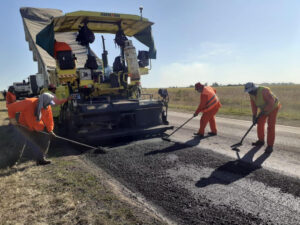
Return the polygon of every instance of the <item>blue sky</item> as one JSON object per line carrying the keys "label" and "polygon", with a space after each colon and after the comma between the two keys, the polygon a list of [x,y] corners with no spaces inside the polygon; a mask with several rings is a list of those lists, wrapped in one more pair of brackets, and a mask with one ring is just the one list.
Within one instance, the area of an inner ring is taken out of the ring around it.
{"label": "blue sky", "polygon": [[[144,8],[143,16],[154,22],[153,33],[157,51],[157,59],[152,61],[152,69],[149,75],[143,76],[141,84],[145,87],[153,87],[188,86],[198,81],[210,84],[214,82],[226,84],[244,83],[250,81],[258,83],[267,82],[289,82],[300,83],[300,1],[286,0],[200,0],[114,0],[107,1],[91,0],[80,1],[72,0],[43,0],[4,0],[0,12],[0,23],[1,27],[0,44],[0,60],[1,64],[0,79],[0,91],[15,81],[21,81],[30,75],[37,73],[37,63],[32,60],[32,56],[25,38],[22,21],[19,11],[20,7],[54,8],[63,10],[63,13],[80,10],[86,10],[106,12],[115,12],[133,14],[140,14],[138,9],[141,4]],[[113,44],[112,37],[106,36],[110,65],[112,60],[118,53]],[[102,50],[99,35],[98,40],[92,47],[100,57]],[[137,45],[138,49],[142,50],[143,46]]]}

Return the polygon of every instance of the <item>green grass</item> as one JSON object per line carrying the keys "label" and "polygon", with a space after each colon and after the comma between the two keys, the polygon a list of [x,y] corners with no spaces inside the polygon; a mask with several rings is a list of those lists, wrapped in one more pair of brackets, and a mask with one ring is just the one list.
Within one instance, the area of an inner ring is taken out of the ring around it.
{"label": "green grass", "polygon": [[[250,118],[252,114],[251,109],[250,102],[248,94],[244,93],[244,86],[223,86],[221,87],[216,87],[217,93],[220,99],[222,106],[217,114],[231,117],[235,117],[239,118],[248,116]],[[278,115],[279,122],[283,124],[287,124],[296,126],[300,126],[300,101],[298,96],[300,96],[300,85],[275,85],[273,86],[269,86],[274,94],[278,97],[282,105],[282,107],[279,112]],[[195,111],[200,101],[200,95],[192,88],[168,88],[169,97],[170,97],[169,107],[173,110],[184,111],[192,113]],[[154,98],[159,98],[157,93],[158,89],[154,88],[150,89],[143,89],[143,93],[153,94]]]}

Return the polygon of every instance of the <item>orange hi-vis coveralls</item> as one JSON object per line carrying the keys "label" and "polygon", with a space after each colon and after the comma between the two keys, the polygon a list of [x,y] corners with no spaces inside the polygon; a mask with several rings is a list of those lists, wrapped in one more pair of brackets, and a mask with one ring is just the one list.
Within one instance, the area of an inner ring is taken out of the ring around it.
{"label": "orange hi-vis coveralls", "polygon": [[259,86],[258,88],[256,96],[252,95],[250,95],[251,102],[251,106],[253,115],[257,115],[257,113],[258,107],[262,113],[263,112],[265,113],[258,119],[257,124],[257,135],[259,140],[263,142],[264,142],[264,129],[266,121],[267,117],[268,118],[267,139],[267,145],[273,147],[275,139],[275,128],[277,113],[281,106],[276,96],[272,93],[268,87]]}
{"label": "orange hi-vis coveralls", "polygon": [[200,120],[200,127],[198,133],[198,134],[203,135],[204,135],[205,127],[209,121],[211,132],[217,134],[216,122],[215,121],[215,116],[221,106],[221,104],[216,94],[216,90],[213,88],[209,86],[204,86],[203,90],[201,93],[200,99],[200,103],[195,113],[198,114],[203,111],[203,113]]}
{"label": "orange hi-vis coveralls", "polygon": [[16,95],[9,91],[6,93],[6,106],[8,109],[8,105],[12,103],[16,102]]}
{"label": "orange hi-vis coveralls", "polygon": [[43,131],[46,126],[47,131],[49,132],[53,131],[54,127],[54,123],[53,119],[51,106],[49,105],[46,109],[42,108],[41,112],[42,116],[40,121],[37,121],[37,119],[35,115],[35,111],[38,103],[38,98],[26,98],[25,100],[13,103],[8,106],[8,112],[9,118],[15,118],[16,114],[16,113],[20,112],[19,123],[22,125],[33,131]]}

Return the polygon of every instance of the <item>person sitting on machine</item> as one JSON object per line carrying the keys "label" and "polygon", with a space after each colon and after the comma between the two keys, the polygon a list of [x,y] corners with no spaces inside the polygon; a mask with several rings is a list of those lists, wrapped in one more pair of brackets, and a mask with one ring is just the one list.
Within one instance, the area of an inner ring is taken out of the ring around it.
{"label": "person sitting on machine", "polygon": [[58,61],[60,69],[64,70],[73,69],[75,68],[75,59],[76,59],[73,54],[72,51],[71,47],[66,43],[64,42],[59,42],[55,40],[54,45],[54,56]]}

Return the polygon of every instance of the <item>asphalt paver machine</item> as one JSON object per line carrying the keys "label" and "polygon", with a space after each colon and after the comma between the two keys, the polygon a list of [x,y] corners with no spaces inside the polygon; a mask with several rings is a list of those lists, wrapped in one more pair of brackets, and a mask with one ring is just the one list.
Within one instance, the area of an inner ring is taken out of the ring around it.
{"label": "asphalt paver machine", "polygon": [[[44,89],[51,83],[57,85],[56,94],[58,98],[65,98],[71,95],[73,99],[53,110],[56,122],[62,127],[68,136],[79,140],[90,141],[97,141],[110,140],[120,137],[143,135],[162,134],[167,130],[172,128],[167,122],[168,99],[167,89],[159,89],[159,99],[147,98],[141,94],[141,76],[149,73],[151,65],[151,59],[156,59],[156,51],[152,35],[151,26],[154,24],[142,16],[125,14],[84,11],[79,11],[63,14],[61,10],[29,8],[20,8],[24,26],[26,39],[33,54],[34,60],[38,61],[38,73],[44,74]],[[114,41],[120,50],[120,54],[115,57],[112,67],[108,66],[107,50],[105,44],[105,34],[111,34],[115,35]],[[94,42],[97,33],[102,34],[102,57],[98,58],[89,45]],[[137,53],[132,41],[132,37],[149,48]]]}

